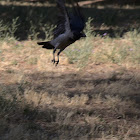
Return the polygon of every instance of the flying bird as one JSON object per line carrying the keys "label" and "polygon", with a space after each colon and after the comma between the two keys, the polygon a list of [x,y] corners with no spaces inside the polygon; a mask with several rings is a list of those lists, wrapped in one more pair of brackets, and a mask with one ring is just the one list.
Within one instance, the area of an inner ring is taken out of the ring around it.
{"label": "flying bird", "polygon": [[[49,49],[53,49],[53,58],[52,62],[57,66],[59,62],[59,56],[62,51],[71,44],[78,40],[82,37],[86,37],[86,36],[83,32],[83,30],[85,26],[85,20],[83,15],[81,14],[79,6],[77,2],[76,5],[72,4],[73,10],[72,12],[68,12],[68,11],[63,0],[56,0],[57,4],[57,6],[59,9],[58,22],[56,28],[54,30],[54,36],[53,40],[45,42],[40,42],[36,43],[39,45],[43,45],[42,48]],[[57,54],[58,59],[57,60],[56,62],[55,57],[55,53],[57,49],[59,50]]]}

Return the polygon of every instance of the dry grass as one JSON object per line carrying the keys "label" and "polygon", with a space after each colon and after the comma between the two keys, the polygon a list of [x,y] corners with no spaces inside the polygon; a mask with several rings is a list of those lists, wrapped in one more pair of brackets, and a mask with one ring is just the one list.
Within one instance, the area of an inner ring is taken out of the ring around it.
{"label": "dry grass", "polygon": [[[1,42],[0,71],[0,139],[6,140],[10,139],[11,140],[32,139],[37,140],[41,139],[54,140],[58,139],[101,140],[136,140],[140,139],[140,112],[139,110],[140,106],[139,102],[140,98],[140,76],[139,71],[140,69],[138,63],[134,67],[131,61],[131,55],[119,63],[120,65],[114,64],[113,60],[104,55],[107,54],[113,56],[116,62],[118,56],[120,56],[118,47],[115,54],[110,54],[116,47],[121,46],[134,45],[133,41],[125,38],[123,39],[116,39],[112,40],[108,38],[93,37],[95,38],[90,38],[90,45],[93,45],[93,51],[83,68],[79,70],[78,63],[82,61],[73,64],[69,64],[69,58],[62,54],[59,67],[55,67],[51,62],[52,55],[49,51],[42,49],[38,46],[37,46],[35,41],[29,41],[19,42],[12,41],[9,43]],[[84,47],[83,39],[74,46],[71,46],[71,50],[80,43],[79,47]],[[80,60],[78,55],[78,59],[74,56],[76,60]],[[86,55],[81,54],[81,57]]]}
{"label": "dry grass", "polygon": [[[60,60],[60,64],[56,67],[51,63],[52,55],[51,51],[42,49],[37,45],[35,40],[39,37],[39,33],[43,32],[46,39],[51,38],[51,33],[54,26],[49,24],[49,18],[52,13],[54,5],[50,4],[12,2],[7,2],[1,1],[1,17],[5,19],[0,22],[0,29],[2,33],[0,36],[0,139],[5,140],[19,140],[23,139],[32,140],[116,140],[140,140],[140,95],[140,51],[139,47],[140,43],[140,35],[137,29],[126,33],[120,38],[121,35],[127,27],[125,26],[139,27],[139,16],[138,7],[128,6],[128,5],[121,8],[115,5],[112,10],[112,5],[106,7],[98,5],[94,7],[85,7],[85,11],[88,16],[92,14],[95,19],[89,18],[85,31],[87,38],[76,42],[65,50],[61,55]],[[114,30],[113,33],[119,29],[118,36],[116,35],[112,39],[107,32],[111,29]],[[92,19],[95,25],[94,30],[98,30],[103,31],[102,37],[95,33],[93,34]],[[22,39],[29,39],[29,41],[16,41],[16,35]],[[20,10],[21,17],[15,18]],[[11,15],[11,8],[13,15]],[[123,23],[121,20],[124,18]]]}
{"label": "dry grass", "polygon": [[125,64],[129,66],[133,66],[138,64],[139,66],[140,54],[139,56],[140,52],[139,45],[140,41],[139,38],[139,34],[134,32],[129,32],[124,35],[123,38],[113,39],[109,38],[111,37],[106,37],[106,39],[101,39],[96,41],[95,39],[94,43],[94,47],[95,45],[93,52],[92,58],[91,62],[93,59],[95,63],[113,63],[118,64],[120,65],[125,63]]}

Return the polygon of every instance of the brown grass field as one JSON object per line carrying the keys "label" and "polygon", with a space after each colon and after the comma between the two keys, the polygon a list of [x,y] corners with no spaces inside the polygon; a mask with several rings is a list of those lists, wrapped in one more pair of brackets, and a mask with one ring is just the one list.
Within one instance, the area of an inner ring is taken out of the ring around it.
{"label": "brown grass field", "polygon": [[[0,34],[0,140],[140,140],[140,27],[140,14],[139,6],[129,5],[122,6],[121,8],[117,5],[98,5],[98,2],[103,2],[103,0],[95,1],[96,3],[91,4],[91,1],[80,2],[84,5],[83,10],[89,18],[85,30],[87,37],[78,41],[66,49],[60,56],[60,62],[57,67],[51,63],[52,57],[52,51],[43,49],[37,45],[37,41],[50,39],[53,26],[45,20],[53,21],[49,15],[54,10],[54,3],[34,3],[27,1],[23,3],[20,0],[13,3],[11,0],[9,2],[5,1],[0,1]],[[90,2],[90,6],[86,3]]]}
{"label": "brown grass field", "polygon": [[[88,62],[85,66],[81,68],[76,64],[70,64],[68,59],[64,53],[61,56],[60,64],[56,67],[51,63],[52,54],[51,51],[45,50],[36,45],[36,41],[10,42],[9,43],[3,42],[1,44],[1,50],[2,52],[0,58],[2,61],[0,63],[0,86],[1,100],[0,125],[0,138],[4,140],[14,140],[29,139],[58,140],[56,139],[65,140],[71,139],[82,140],[101,140],[140,140],[140,69],[139,65],[133,65],[128,63],[118,64],[114,64],[110,62],[97,62],[97,55],[102,46],[111,46],[114,41],[110,41],[96,37],[94,38],[90,38],[91,41],[96,40],[95,44],[100,44],[94,48],[94,53],[90,57]],[[115,44],[131,43],[133,42],[123,39],[115,40]],[[77,45],[81,43],[85,42],[85,40],[77,41]]]}

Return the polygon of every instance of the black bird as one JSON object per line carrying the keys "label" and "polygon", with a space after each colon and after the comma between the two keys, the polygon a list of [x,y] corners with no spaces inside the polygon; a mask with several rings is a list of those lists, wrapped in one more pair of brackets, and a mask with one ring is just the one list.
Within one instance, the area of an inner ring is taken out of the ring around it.
{"label": "black bird", "polygon": [[[82,37],[86,37],[86,36],[83,32],[83,30],[85,26],[85,20],[83,16],[80,11],[80,8],[77,2],[75,7],[74,3],[73,5],[72,3],[73,8],[73,12],[71,13],[70,14],[66,8],[65,4],[63,0],[56,0],[57,4],[58,7],[60,11],[60,15],[58,15],[58,22],[57,26],[54,30],[54,39],[50,41],[46,42],[38,42],[38,45],[43,45],[42,48],[51,49],[53,49],[53,58],[52,62],[57,64],[59,63],[59,57],[60,53],[68,46],[73,43],[77,40],[78,40]],[[59,50],[59,51],[57,55],[58,56],[58,60],[56,62],[55,59],[55,53],[58,48]]]}

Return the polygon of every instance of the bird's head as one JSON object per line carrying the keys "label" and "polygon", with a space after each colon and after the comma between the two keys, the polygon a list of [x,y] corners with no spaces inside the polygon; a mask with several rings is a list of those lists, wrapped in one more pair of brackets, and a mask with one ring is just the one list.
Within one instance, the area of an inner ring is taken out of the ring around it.
{"label": "bird's head", "polygon": [[81,32],[80,33],[81,37],[86,37],[85,33]]}
{"label": "bird's head", "polygon": [[86,37],[86,36],[83,32],[75,31],[73,32],[74,38],[73,36],[74,40],[78,40],[82,37]]}

